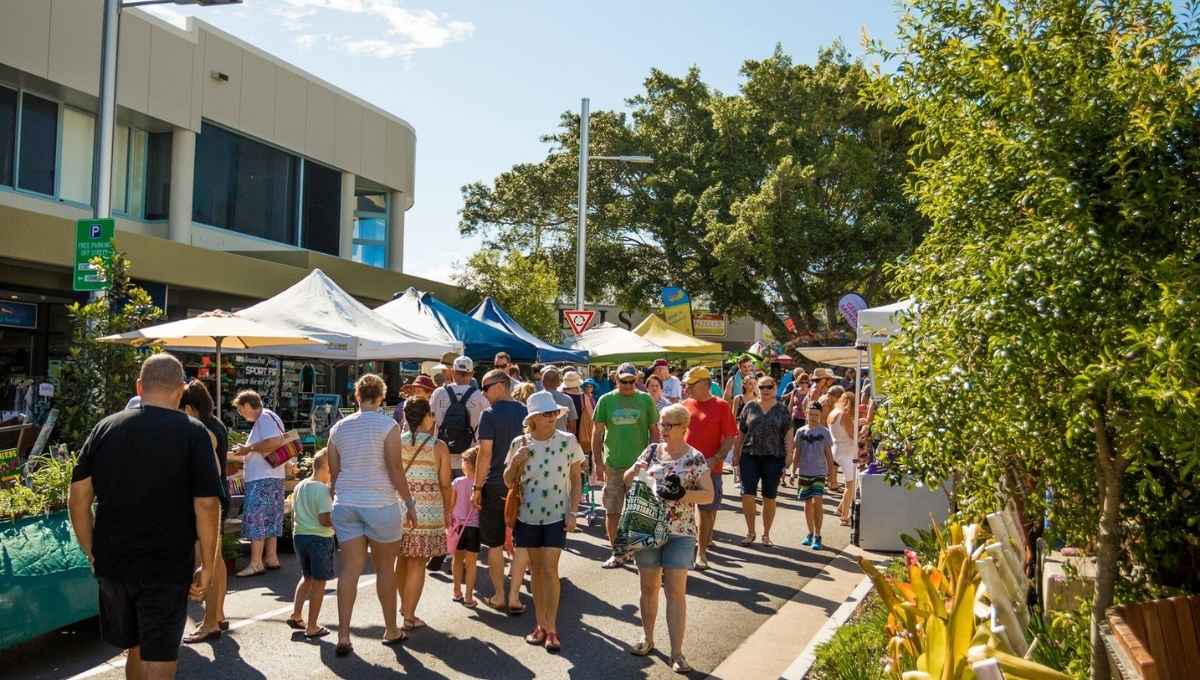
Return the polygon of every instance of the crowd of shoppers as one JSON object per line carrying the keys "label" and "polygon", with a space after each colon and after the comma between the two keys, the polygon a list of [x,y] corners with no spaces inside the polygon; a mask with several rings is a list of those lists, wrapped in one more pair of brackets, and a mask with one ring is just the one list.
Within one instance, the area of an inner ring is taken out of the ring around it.
{"label": "crowd of shoppers", "polygon": [[[724,492],[723,476],[730,455],[746,526],[743,547],[756,543],[761,493],[761,546],[770,547],[780,487],[789,480],[805,509],[807,533],[800,545],[822,550],[823,498],[841,470],[847,486],[837,513],[848,524],[860,454],[854,431],[870,422],[871,409],[859,407],[829,369],[795,370],[782,400],[776,378],[757,370],[751,357],[741,357],[722,391],[704,365],[676,377],[664,359],[644,371],[629,363],[585,379],[578,369],[546,366],[524,381],[512,359],[502,352],[478,383],[469,357],[445,357],[436,376],[419,376],[400,390],[401,404],[384,410],[387,386],[379,375],[365,374],[353,385],[358,410],[338,421],[291,496],[292,538],[301,572],[287,624],[308,640],[332,634],[319,623],[326,583],[337,575],[337,657],[353,653],[352,622],[359,581],[369,556],[384,621],[381,643],[393,646],[426,624],[417,613],[430,561],[452,556],[452,601],[476,609],[476,560],[484,552],[491,589],[483,603],[510,616],[525,612],[520,589],[529,571],[535,622],[525,641],[554,653],[563,649],[557,616],[562,592],[558,566],[587,482],[602,484],[605,531],[612,550],[600,566],[616,569],[630,561],[617,536],[627,495],[638,478],[652,486],[666,514],[666,542],[631,553],[639,575],[642,636],[629,650],[642,657],[653,652],[660,591],[665,594],[671,665],[680,674],[692,670],[684,655],[688,570],[705,571]],[[226,576],[219,554],[219,529],[231,507],[226,464],[241,463],[245,484],[240,533],[250,545],[250,562],[237,575],[246,579],[280,567],[277,544],[283,533],[284,469],[269,458],[287,439],[283,423],[255,391],[239,391],[232,403],[251,428],[245,444],[233,447],[202,382],[187,383],[178,360],[161,353],[143,361],[136,403],[99,423],[82,448],[69,501],[73,526],[98,578],[104,639],[129,651],[129,663],[146,677],[171,677],[181,638],[189,644],[219,638],[228,627],[224,612]],[[184,637],[188,596],[204,601],[204,618]]]}

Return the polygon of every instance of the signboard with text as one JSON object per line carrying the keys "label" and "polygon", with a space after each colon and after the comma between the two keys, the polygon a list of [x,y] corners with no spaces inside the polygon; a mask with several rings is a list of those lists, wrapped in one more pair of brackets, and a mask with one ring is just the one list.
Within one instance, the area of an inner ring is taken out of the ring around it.
{"label": "signboard with text", "polygon": [[115,223],[113,219],[85,219],[76,221],[75,255],[73,273],[73,291],[100,291],[112,287],[102,271],[96,269],[92,263],[93,259],[98,257],[107,262],[111,260],[113,253],[113,240],[115,232]]}
{"label": "signboard with text", "polygon": [[0,301],[0,326],[33,330],[37,329],[38,308],[36,304],[25,303],[10,301]]}
{"label": "signboard with text", "polygon": [[692,317],[692,321],[696,336],[717,337],[725,337],[727,334],[727,323],[726,316],[723,314],[708,312],[693,312]]}
{"label": "signboard with text", "polygon": [[692,312],[690,298],[687,292],[677,287],[664,287],[662,291],[662,299],[665,321],[676,330],[689,335],[693,334]]}

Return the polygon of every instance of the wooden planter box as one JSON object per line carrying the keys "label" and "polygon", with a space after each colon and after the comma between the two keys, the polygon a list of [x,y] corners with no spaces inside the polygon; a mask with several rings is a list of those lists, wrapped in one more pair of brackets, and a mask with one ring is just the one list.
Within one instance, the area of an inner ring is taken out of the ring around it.
{"label": "wooden planter box", "polygon": [[47,515],[0,522],[0,649],[4,649],[65,626],[96,616],[98,612],[98,587],[90,565],[75,540],[66,510]]}
{"label": "wooden planter box", "polygon": [[1164,599],[1110,608],[1104,640],[1110,659],[1114,661],[1114,675],[1129,680],[1169,680],[1196,677],[1200,666],[1200,595]]}

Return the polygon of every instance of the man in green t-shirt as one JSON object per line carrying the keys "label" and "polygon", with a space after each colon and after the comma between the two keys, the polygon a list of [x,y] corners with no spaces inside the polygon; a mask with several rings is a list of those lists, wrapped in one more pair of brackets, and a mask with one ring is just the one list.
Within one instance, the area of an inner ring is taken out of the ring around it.
{"label": "man in green t-shirt", "polygon": [[[657,409],[652,398],[647,394],[636,389],[638,371],[632,363],[623,363],[617,370],[617,390],[603,395],[596,404],[593,417],[592,451],[596,458],[596,469],[605,482],[602,498],[606,514],[606,529],[610,544],[615,544],[619,520],[628,488],[624,482],[624,473],[651,442],[659,439]],[[601,565],[605,568],[617,568],[625,562],[615,553]]]}

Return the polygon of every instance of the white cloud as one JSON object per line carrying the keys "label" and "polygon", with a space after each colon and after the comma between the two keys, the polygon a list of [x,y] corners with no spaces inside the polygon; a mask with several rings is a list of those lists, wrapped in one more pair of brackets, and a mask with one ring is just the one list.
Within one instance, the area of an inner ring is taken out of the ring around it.
{"label": "white cloud", "polygon": [[[410,58],[417,50],[442,48],[449,44],[468,39],[474,34],[475,27],[472,22],[452,19],[445,13],[439,14],[427,9],[409,9],[401,6],[399,0],[283,0],[284,4],[271,11],[282,19],[285,30],[302,34],[295,39],[298,45],[306,49],[311,48],[320,39],[327,39],[339,49],[354,55],[382,58]],[[313,22],[321,22],[324,14],[363,15],[361,20],[355,20],[356,29],[352,35],[319,35],[309,32]]]}

